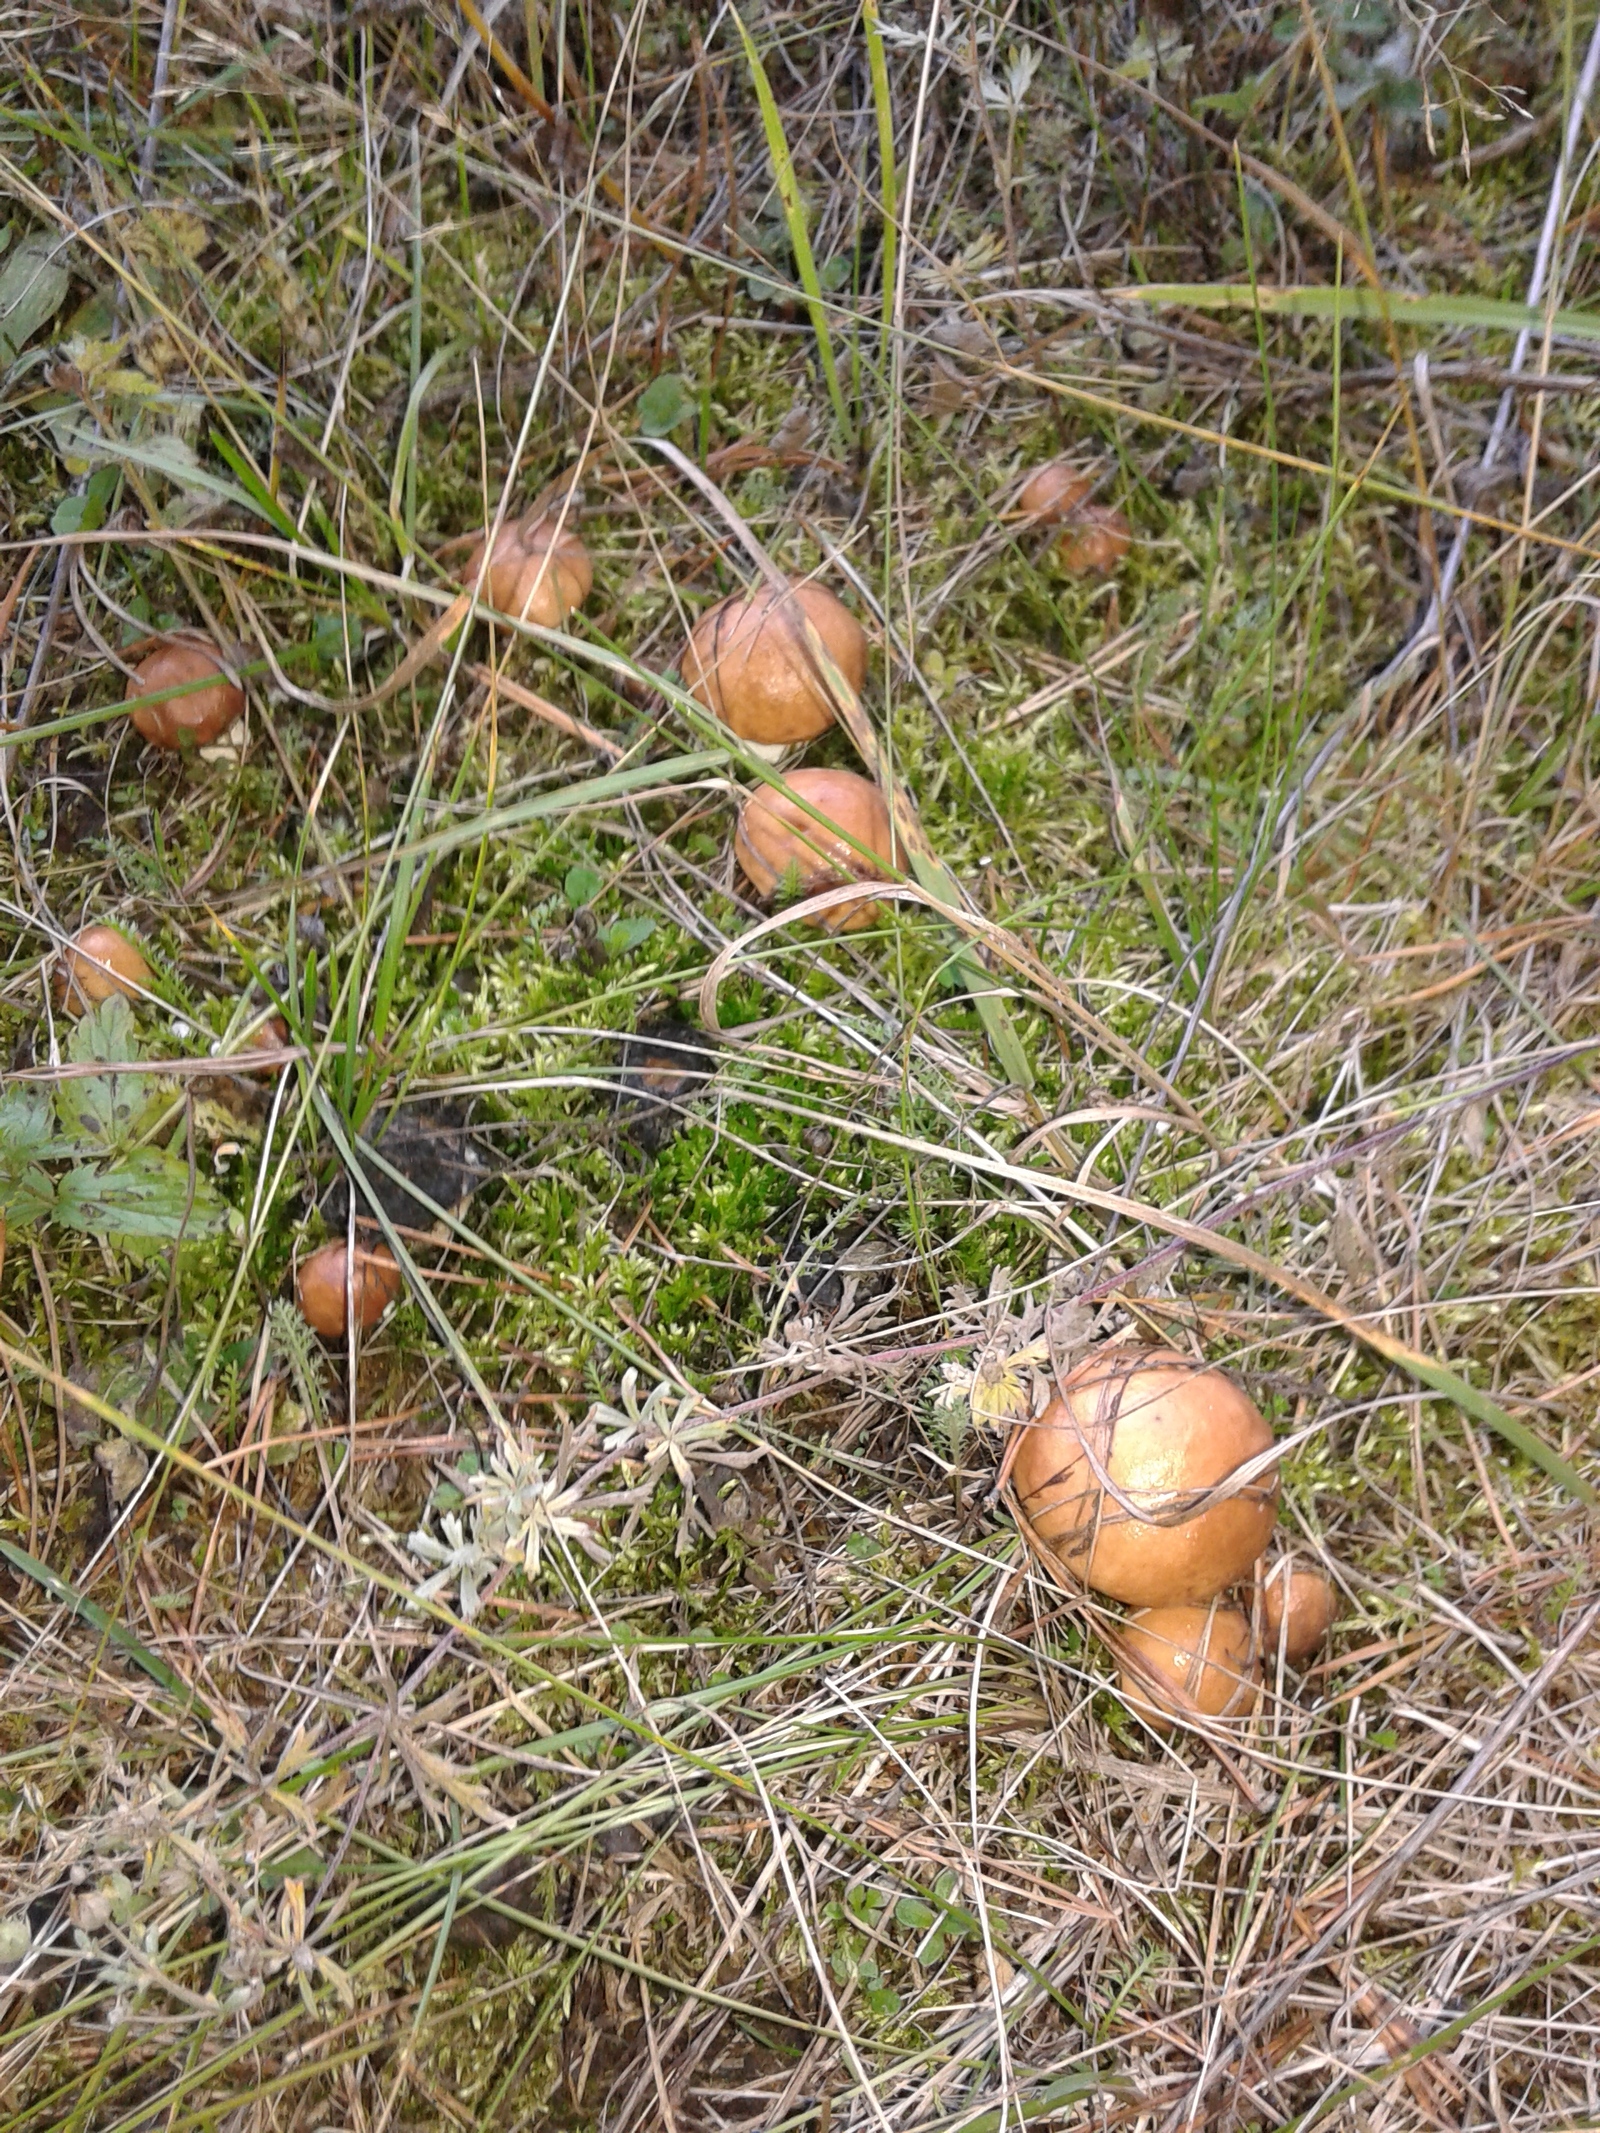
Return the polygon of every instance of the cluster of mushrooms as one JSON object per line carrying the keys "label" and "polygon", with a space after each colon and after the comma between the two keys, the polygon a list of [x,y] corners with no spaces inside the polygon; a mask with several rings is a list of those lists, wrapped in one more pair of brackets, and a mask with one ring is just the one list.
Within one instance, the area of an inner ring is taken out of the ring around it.
{"label": "cluster of mushrooms", "polygon": [[1108,1343],[1072,1369],[1040,1416],[1017,1424],[1005,1464],[1019,1525],[1047,1565],[1071,1586],[1090,1588],[1132,1610],[1113,1637],[1123,1698],[1138,1715],[1163,1731],[1180,1719],[1245,1720],[1259,1702],[1264,1662],[1302,1666],[1321,1648],[1334,1616],[1334,1589],[1321,1571],[1285,1553],[1270,1561],[1266,1554],[1277,1518],[1278,1486],[1272,1431],[1252,1401],[1224,1372],[1165,1348]]}
{"label": "cluster of mushrooms", "polygon": [[[1258,1704],[1265,1660],[1301,1666],[1321,1648],[1333,1617],[1333,1589],[1321,1572],[1284,1554],[1267,1559],[1279,1498],[1272,1432],[1250,1398],[1224,1373],[1166,1349],[1106,1344],[1075,1367],[1041,1415],[1018,1425],[1005,1461],[1014,1510],[1033,1546],[1066,1583],[1095,1590],[1131,1610],[1111,1640],[1127,1705],[1163,1731],[1182,1720],[1245,1720]],[[807,643],[807,624],[853,691],[865,682],[867,640],[857,619],[820,583],[805,581],[732,594],[697,620],[680,659],[684,690],[754,753],[778,764],[834,724],[835,706]],[[762,902],[808,897],[839,885],[889,880],[896,871],[890,814],[877,784],[849,769],[786,768],[784,792],[762,783],[743,800],[732,848],[739,867]],[[537,509],[477,543],[462,574],[502,614],[558,629],[593,589],[592,561],[575,530]],[[222,656],[198,633],[174,632],[149,651],[130,678],[131,719],[143,737],[161,748],[189,750],[215,742],[243,712],[244,696]],[[1016,494],[1016,516],[1051,535],[1057,567],[1071,574],[1110,575],[1127,555],[1132,533],[1121,512],[1093,501],[1094,477],[1064,460],[1038,468]],[[313,1250],[296,1268],[297,1301],[311,1327],[329,1340],[375,1324],[403,1291],[401,1271],[388,1250],[335,1243]],[[117,992],[134,998],[152,976],[140,950],[117,930],[97,924],[79,933],[58,962],[57,998],[76,1013]],[[819,917],[831,931],[852,931],[874,922],[878,906],[866,897]],[[253,1041],[283,1041],[269,1024]]]}
{"label": "cluster of mushrooms", "polygon": [[[810,580],[735,594],[711,607],[696,622],[681,657],[685,691],[760,758],[779,763],[834,724],[835,708],[806,641],[808,624],[836,669],[856,692],[865,684],[867,642],[859,622],[830,591]],[[802,766],[784,770],[785,792],[762,783],[742,803],[733,842],[733,856],[758,899],[765,903],[803,899],[846,884],[889,880],[896,872],[890,812],[875,781],[847,769]],[[459,576],[497,611],[546,629],[560,628],[593,590],[593,564],[564,507],[554,515],[538,506],[476,542]],[[189,753],[219,741],[242,715],[246,699],[229,659],[200,632],[180,629],[139,647],[126,692],[131,722],[145,741],[165,750]],[[1122,513],[1092,501],[1094,477],[1063,460],[1036,469],[1018,493],[1015,513],[1031,527],[1051,530],[1058,567],[1072,573],[1110,573],[1126,554],[1131,534]],[[402,1292],[401,1271],[387,1250],[330,1243],[312,1252],[296,1269],[297,1298],[308,1322],[325,1339],[343,1338],[352,1323],[369,1329]],[[57,997],[76,1014],[117,992],[133,999],[149,988],[152,972],[138,947],[117,929],[92,924],[74,938],[57,962]],[[818,922],[831,932],[855,931],[876,921],[879,905],[866,897],[820,915]],[[268,1024],[248,1041],[268,1048],[285,1040],[281,1025]]]}

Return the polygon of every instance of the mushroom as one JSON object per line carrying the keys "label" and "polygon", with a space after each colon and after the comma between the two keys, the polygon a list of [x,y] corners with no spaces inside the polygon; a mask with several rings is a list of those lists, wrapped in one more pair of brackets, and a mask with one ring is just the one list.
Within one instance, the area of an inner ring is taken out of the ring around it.
{"label": "mushroom", "polygon": [[81,929],[63,951],[57,969],[55,984],[57,1000],[69,1013],[79,1015],[117,994],[133,1001],[152,985],[152,971],[138,947],[117,929],[97,923]]}
{"label": "mushroom", "polygon": [[1326,1640],[1336,1610],[1332,1584],[1319,1570],[1299,1564],[1291,1557],[1284,1557],[1267,1571],[1262,1593],[1265,1634],[1269,1652],[1281,1651],[1287,1662],[1297,1667],[1316,1654]]}
{"label": "mushroom", "polygon": [[[129,716],[136,730],[151,744],[170,751],[191,750],[214,742],[233,725],[245,709],[244,693],[224,668],[215,650],[198,633],[184,632],[168,638],[147,655],[130,678],[124,699],[136,703]],[[166,693],[181,688],[187,692],[181,695]]]}
{"label": "mushroom", "polygon": [[1241,1612],[1231,1607],[1175,1606],[1147,1608],[1132,1616],[1123,1627],[1119,1689],[1130,1710],[1162,1732],[1171,1730],[1172,1719],[1196,1713],[1212,1718],[1240,1718],[1252,1713],[1259,1698],[1260,1671],[1253,1649],[1249,1622]]}
{"label": "mushroom", "polygon": [[404,1281],[399,1267],[387,1250],[356,1247],[354,1269],[350,1269],[347,1245],[333,1242],[315,1251],[299,1265],[296,1274],[296,1296],[302,1313],[315,1332],[330,1340],[344,1336],[347,1325],[347,1299],[353,1300],[357,1325],[364,1330],[376,1324],[390,1304],[401,1296]]}
{"label": "mushroom", "polygon": [[[271,1014],[242,1040],[244,1052],[274,1053],[289,1044],[290,1032],[283,1016]],[[275,1061],[259,1068],[248,1068],[240,1070],[250,1075],[273,1074],[279,1072],[279,1063]]]}
{"label": "mushroom", "polygon": [[831,661],[855,692],[864,686],[867,642],[857,619],[824,586],[807,580],[781,592],[769,585],[724,600],[699,617],[681,659],[684,686],[709,712],[755,749],[775,756],[788,746],[820,736],[835,720],[834,705],[809,650],[801,616],[813,625]]}
{"label": "mushroom", "polygon": [[1103,1347],[1086,1358],[1061,1382],[1059,1392],[1036,1420],[1017,1425],[1009,1477],[1020,1509],[1034,1536],[1087,1585],[1133,1606],[1146,1607],[1203,1602],[1246,1576],[1267,1542],[1276,1518],[1278,1485],[1275,1471],[1236,1483],[1238,1471],[1273,1447],[1272,1431],[1250,1399],[1223,1372],[1161,1347]]}
{"label": "mushroom", "polygon": [[1075,514],[1091,493],[1094,483],[1091,475],[1063,460],[1053,460],[1035,469],[1017,496],[1016,510],[1037,525],[1055,525]]}
{"label": "mushroom", "polygon": [[[792,798],[772,787],[761,786],[743,803],[733,847],[740,865],[759,896],[768,900],[782,887],[801,897],[853,881],[886,880],[895,871],[890,816],[877,785],[849,770],[816,768],[791,771],[786,781],[792,792],[827,819],[820,823]],[[822,915],[819,922],[831,932],[855,931],[872,923],[880,913],[876,901],[865,900]],[[878,856],[881,866],[855,849],[855,844]]]}
{"label": "mushroom", "polygon": [[1085,505],[1063,531],[1057,543],[1055,553],[1058,566],[1068,574],[1108,576],[1114,573],[1128,552],[1132,537],[1129,522],[1121,511],[1111,506]]}
{"label": "mushroom", "polygon": [[[583,542],[571,527],[532,513],[522,520],[505,522],[496,536],[484,583],[490,602],[501,612],[548,629],[558,628],[587,597],[593,586],[593,565]],[[464,573],[465,583],[476,585],[487,547],[487,536],[473,550]]]}

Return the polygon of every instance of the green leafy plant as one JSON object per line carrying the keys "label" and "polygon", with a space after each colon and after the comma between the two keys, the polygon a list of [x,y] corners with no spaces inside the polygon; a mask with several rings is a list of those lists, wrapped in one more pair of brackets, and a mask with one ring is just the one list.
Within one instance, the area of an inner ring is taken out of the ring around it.
{"label": "green leafy plant", "polygon": [[886,1979],[869,1942],[880,1941],[892,1928],[915,1938],[910,1954],[921,1969],[933,1969],[943,1960],[949,1945],[972,1934],[971,1922],[955,1906],[959,1900],[959,1877],[953,1868],[940,1872],[928,1897],[909,1892],[896,1898],[873,1886],[856,1886],[841,1900],[828,1904],[825,1915],[836,1930],[829,1959],[835,1979],[842,1984],[855,1980],[871,2012],[888,2019],[900,2011],[901,1995]]}
{"label": "green leafy plant", "polygon": [[[136,1257],[150,1254],[165,1244],[212,1234],[225,1226],[228,1211],[208,1180],[193,1172],[185,1156],[167,1146],[142,1144],[157,1130],[171,1099],[171,1086],[143,1073],[66,1074],[52,1093],[40,1085],[16,1085],[0,1098],[0,1210],[10,1231],[51,1223],[97,1236]],[[83,1017],[69,1043],[69,1066],[128,1066],[141,1057],[128,1001],[114,996]]]}
{"label": "green leafy plant", "polygon": [[648,437],[665,436],[696,413],[698,403],[684,379],[678,374],[664,372],[656,377],[641,395],[638,405],[639,426],[642,434]]}

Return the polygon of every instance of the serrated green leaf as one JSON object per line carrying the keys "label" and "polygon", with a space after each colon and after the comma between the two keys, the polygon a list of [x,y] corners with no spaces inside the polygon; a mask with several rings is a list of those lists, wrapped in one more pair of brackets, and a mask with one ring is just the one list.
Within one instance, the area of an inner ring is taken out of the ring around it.
{"label": "serrated green leaf", "polygon": [[[56,1089],[55,1108],[61,1132],[68,1145],[59,1149],[61,1154],[110,1149],[130,1143],[152,1125],[169,1099],[170,1085],[146,1075],[123,1074],[63,1079]],[[130,1003],[116,994],[85,1015],[73,1031],[68,1048],[72,1064],[131,1063],[141,1057]]]}
{"label": "serrated green leaf", "polygon": [[39,1223],[50,1215],[54,1202],[54,1185],[48,1173],[36,1167],[28,1167],[0,1174],[0,1218],[8,1229],[17,1230]]}
{"label": "serrated green leaf", "polygon": [[23,1169],[46,1156],[52,1136],[52,1108],[48,1091],[39,1087],[17,1086],[0,1095],[0,1174]]}
{"label": "serrated green leaf", "polygon": [[188,1163],[166,1149],[139,1149],[102,1170],[80,1165],[60,1180],[55,1197],[56,1219],[69,1227],[124,1243],[146,1240],[162,1242],[196,1238],[222,1228],[227,1210],[209,1182],[198,1175],[191,1181]]}
{"label": "serrated green leaf", "polygon": [[74,1064],[131,1062],[139,1057],[136,1027],[129,1002],[121,994],[115,994],[95,1006],[78,1021],[69,1039],[68,1058]]}
{"label": "serrated green leaf", "polygon": [[15,1087],[0,1097],[0,1216],[9,1228],[20,1229],[46,1219],[54,1202],[54,1184],[48,1173],[37,1166],[53,1151],[53,1112],[49,1094],[43,1088]]}

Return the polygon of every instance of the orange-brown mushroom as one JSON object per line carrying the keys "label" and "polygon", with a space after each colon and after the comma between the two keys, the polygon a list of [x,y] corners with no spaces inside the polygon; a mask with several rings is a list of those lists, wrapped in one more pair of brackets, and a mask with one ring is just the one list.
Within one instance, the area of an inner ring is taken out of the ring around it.
{"label": "orange-brown mushroom", "polygon": [[1161,1348],[1108,1346],[1093,1352],[1071,1372],[1038,1420],[1018,1424],[1010,1478],[1019,1506],[1037,1539],[1087,1585],[1131,1605],[1144,1607],[1203,1602],[1247,1576],[1270,1536],[1277,1510],[1277,1475],[1269,1469],[1241,1482],[1237,1475],[1273,1445],[1272,1431],[1252,1402],[1222,1371]]}
{"label": "orange-brown mushroom", "polygon": [[[505,523],[498,532],[483,586],[491,605],[506,614],[548,629],[557,629],[588,596],[593,584],[592,563],[586,547],[572,526],[537,515]],[[486,537],[473,550],[463,574],[466,584],[476,585],[487,545]]]}
{"label": "orange-brown mushroom", "polygon": [[1335,1614],[1335,1598],[1332,1584],[1322,1572],[1285,1556],[1267,1571],[1262,1591],[1264,1623],[1268,1657],[1280,1650],[1288,1663],[1297,1667],[1316,1654],[1325,1642]]}
{"label": "orange-brown mushroom", "polygon": [[1123,512],[1111,506],[1085,505],[1063,529],[1055,549],[1058,566],[1070,575],[1113,575],[1127,554],[1132,540],[1131,528]]}
{"label": "orange-brown mushroom", "polygon": [[1129,1618],[1121,1633],[1125,1656],[1119,1668],[1119,1690],[1131,1710],[1161,1731],[1170,1730],[1174,1718],[1199,1713],[1209,1718],[1238,1719],[1252,1713],[1259,1699],[1260,1670],[1253,1648],[1249,1622],[1238,1609],[1215,1605],[1147,1608]]}
{"label": "orange-brown mushroom", "polygon": [[1063,460],[1046,462],[1034,471],[1018,494],[1016,508],[1021,515],[1037,525],[1056,525],[1078,511],[1090,495],[1095,482],[1093,476]]}
{"label": "orange-brown mushroom", "polygon": [[186,632],[169,638],[144,658],[129,681],[124,697],[136,706],[130,712],[131,723],[144,739],[160,748],[173,751],[190,750],[213,743],[232,726],[245,709],[244,693],[225,670],[215,650],[200,636]]}
{"label": "orange-brown mushroom", "polygon": [[[744,802],[735,837],[735,855],[759,897],[769,899],[782,890],[798,899],[853,881],[880,881],[890,878],[893,861],[890,815],[876,784],[849,770],[818,768],[791,770],[785,781],[795,795],[827,819],[821,823],[786,794],[763,785]],[[872,923],[880,913],[876,901],[864,900],[823,914],[819,922],[831,932],[855,931]],[[862,846],[877,859],[867,857],[854,847]]]}
{"label": "orange-brown mushroom", "polygon": [[329,1340],[344,1336],[348,1322],[347,1305],[353,1299],[357,1325],[364,1330],[376,1324],[387,1307],[403,1293],[403,1279],[400,1268],[387,1250],[356,1247],[354,1267],[350,1267],[348,1250],[344,1243],[329,1243],[310,1254],[296,1270],[296,1292],[300,1309],[313,1330]]}
{"label": "orange-brown mushroom", "polygon": [[802,616],[812,624],[831,662],[855,692],[865,684],[866,638],[856,618],[824,586],[807,580],[782,593],[768,584],[723,601],[699,617],[681,660],[685,689],[735,734],[757,749],[775,752],[820,735],[835,721],[834,704],[807,644]]}
{"label": "orange-brown mushroom", "polygon": [[63,950],[57,966],[55,988],[58,1001],[70,1014],[79,1015],[117,994],[132,1001],[151,986],[152,969],[136,945],[115,928],[97,924],[84,927]]}

